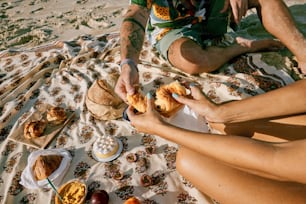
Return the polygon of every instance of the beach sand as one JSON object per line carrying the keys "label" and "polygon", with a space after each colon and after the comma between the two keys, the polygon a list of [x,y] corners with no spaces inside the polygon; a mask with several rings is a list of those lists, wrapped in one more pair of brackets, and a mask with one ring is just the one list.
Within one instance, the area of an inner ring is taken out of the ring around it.
{"label": "beach sand", "polygon": [[[126,11],[129,1],[130,0],[105,0],[101,1],[97,0],[76,0],[72,1],[46,0],[17,0],[15,1],[1,1],[0,6],[0,50],[10,48],[27,47],[31,47],[57,40],[70,40],[85,34],[96,35],[118,31],[121,23],[122,17]],[[290,6],[295,4],[306,3],[306,0],[285,0],[286,4]]]}
{"label": "beach sand", "polygon": [[118,31],[121,22],[122,16],[125,13],[129,0],[105,0],[101,1],[97,0],[78,0],[74,1],[46,0],[29,0],[19,1],[15,1],[1,1],[0,6],[0,50],[15,47],[31,47],[56,40],[70,40],[84,34],[89,34],[93,35]]}

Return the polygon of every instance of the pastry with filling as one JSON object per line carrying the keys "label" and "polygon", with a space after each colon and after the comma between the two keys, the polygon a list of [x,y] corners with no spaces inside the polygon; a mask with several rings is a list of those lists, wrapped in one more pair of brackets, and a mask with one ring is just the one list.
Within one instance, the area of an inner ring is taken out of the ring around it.
{"label": "pastry with filling", "polygon": [[[183,104],[180,103],[175,100],[172,96],[173,92],[181,96],[186,96],[187,94],[186,88],[176,81],[172,82],[172,83],[160,86],[156,91],[156,94],[155,107],[158,112],[165,117],[170,117],[183,107]],[[146,112],[147,102],[147,98],[142,95],[141,93],[137,92],[135,94],[131,95],[127,95],[127,99],[128,103],[134,107],[138,112],[142,113]]]}
{"label": "pastry with filling", "polygon": [[147,104],[147,98],[140,93],[138,92],[132,95],[129,95],[128,93],[127,98],[128,103],[134,107],[138,112],[142,113],[146,112]]}
{"label": "pastry with filling", "polygon": [[39,121],[31,121],[26,123],[24,127],[24,136],[26,139],[30,139],[35,138],[42,136],[47,124],[46,121],[42,120],[37,120]]}
{"label": "pastry with filling", "polygon": [[47,118],[48,122],[55,124],[60,124],[64,122],[67,118],[67,116],[64,108],[60,107],[52,107],[48,110],[47,114]]}
{"label": "pastry with filling", "polygon": [[36,180],[42,180],[48,178],[60,165],[62,161],[63,157],[64,156],[58,155],[40,155],[36,160],[32,168],[33,173]]}
{"label": "pastry with filling", "polygon": [[155,104],[157,111],[159,111],[163,116],[168,117],[174,115],[177,111],[183,107],[183,104],[180,103],[175,100],[172,96],[173,92],[181,96],[185,96],[187,95],[186,88],[176,81],[175,81],[169,84],[160,86],[156,91],[156,99]]}

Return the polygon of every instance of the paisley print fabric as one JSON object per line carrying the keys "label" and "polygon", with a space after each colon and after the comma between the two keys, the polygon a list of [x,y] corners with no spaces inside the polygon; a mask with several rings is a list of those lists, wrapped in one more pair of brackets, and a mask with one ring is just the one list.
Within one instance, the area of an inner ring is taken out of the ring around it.
{"label": "paisley print fabric", "polygon": [[[20,183],[21,174],[27,163],[28,156],[34,149],[9,139],[14,132],[18,121],[24,120],[43,104],[49,104],[66,108],[75,111],[76,117],[52,140],[47,149],[58,148],[63,148],[69,151],[72,157],[71,164],[62,182],[77,178],[85,180],[89,193],[102,188],[107,191],[110,197],[110,204],[122,203],[131,196],[135,196],[141,199],[143,204],[161,204],[165,203],[194,204],[209,204],[218,202],[200,192],[189,182],[176,172],[175,160],[178,147],[177,145],[158,136],[139,133],[126,121],[121,118],[116,120],[102,121],[95,119],[86,108],[85,97],[88,89],[95,80],[105,78],[118,72],[120,63],[119,40],[119,33],[110,33],[97,36],[81,36],[73,40],[61,41],[27,49],[11,50],[0,51],[0,164],[0,203],[26,203],[37,204],[54,202],[54,192],[50,189],[42,189],[32,190],[24,188]],[[201,87],[203,92],[212,100],[217,103],[233,100],[239,100],[286,86],[302,78],[296,71],[295,67],[296,63],[290,54],[279,52],[268,52],[248,54],[236,58],[222,67],[218,72],[196,76],[187,75],[174,68],[162,58],[146,39],[140,57],[139,71],[140,75],[141,90],[145,93],[149,91],[154,92],[160,85],[169,83],[176,80],[182,83],[194,82]],[[97,162],[92,156],[92,146],[98,135],[110,135],[121,140],[123,144],[123,150],[121,154],[116,160],[105,163]],[[141,184],[140,177],[145,174],[151,176],[154,181],[152,185],[146,187]],[[133,162],[126,160],[129,153],[137,156],[138,160]],[[254,27],[248,27],[243,32],[253,36]],[[112,175],[118,171],[123,173],[122,179],[117,179]],[[85,203],[90,203],[88,197]],[[258,32],[261,29],[255,27]]]}

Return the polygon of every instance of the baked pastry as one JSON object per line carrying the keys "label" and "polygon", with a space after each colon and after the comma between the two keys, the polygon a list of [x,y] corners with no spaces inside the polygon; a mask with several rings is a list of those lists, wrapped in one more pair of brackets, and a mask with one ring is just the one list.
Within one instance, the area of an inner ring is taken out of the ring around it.
{"label": "baked pastry", "polygon": [[[186,96],[187,94],[186,88],[176,81],[173,82],[169,84],[160,86],[156,91],[156,95],[155,106],[156,110],[160,112],[160,114],[166,117],[169,117],[173,115],[180,109],[184,106],[182,104],[178,102],[172,97],[172,93],[175,93],[182,96]],[[127,99],[128,103],[134,107],[138,112],[142,113],[146,112],[147,102],[147,98],[142,95],[141,93],[137,92],[135,94],[131,95],[127,95]]]}
{"label": "baked pastry", "polygon": [[147,104],[147,98],[142,95],[142,94],[138,92],[132,95],[129,95],[128,93],[127,98],[128,103],[134,107],[138,112],[142,113],[146,112]]}
{"label": "baked pastry", "polygon": [[36,180],[42,180],[48,178],[60,165],[62,161],[63,157],[64,156],[58,155],[40,155],[36,160],[32,168],[33,173]]}
{"label": "baked pastry", "polygon": [[106,80],[102,79],[96,80],[93,84],[89,89],[86,96],[85,102],[87,107],[90,112],[96,119],[103,120],[111,120],[116,119],[122,117],[122,114],[124,110],[127,106],[121,98],[115,93],[113,88],[113,84],[115,84],[115,78],[110,77]]}
{"label": "baked pastry", "polygon": [[183,107],[183,104],[182,104],[178,102],[172,97],[172,93],[175,93],[181,96],[185,96],[187,95],[186,88],[176,81],[173,82],[167,85],[163,85],[159,87],[156,91],[156,97],[155,104],[157,111],[159,111],[163,116],[168,117],[169,117],[175,114],[179,109]]}
{"label": "baked pastry", "polygon": [[37,120],[39,121],[31,121],[26,123],[24,127],[24,137],[28,139],[36,138],[42,136],[47,124],[46,121],[42,120]]}
{"label": "baked pastry", "polygon": [[47,118],[48,122],[55,124],[60,124],[64,122],[67,118],[67,116],[64,108],[60,107],[52,107],[48,110],[47,114]]}

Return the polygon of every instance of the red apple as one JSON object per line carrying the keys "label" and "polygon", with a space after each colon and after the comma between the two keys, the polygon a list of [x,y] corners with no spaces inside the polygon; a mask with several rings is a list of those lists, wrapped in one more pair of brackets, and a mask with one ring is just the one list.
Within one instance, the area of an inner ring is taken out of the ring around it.
{"label": "red apple", "polygon": [[90,204],[108,204],[109,198],[109,197],[108,193],[104,190],[96,190],[98,191],[93,192],[90,198]]}

